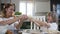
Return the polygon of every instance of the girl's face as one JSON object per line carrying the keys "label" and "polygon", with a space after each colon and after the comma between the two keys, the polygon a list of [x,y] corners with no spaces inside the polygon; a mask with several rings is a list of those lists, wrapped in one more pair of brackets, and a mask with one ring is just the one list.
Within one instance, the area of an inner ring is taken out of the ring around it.
{"label": "girl's face", "polygon": [[6,15],[11,16],[12,16],[12,15],[14,11],[14,6],[10,6],[9,8],[6,8]]}
{"label": "girl's face", "polygon": [[52,22],[53,21],[52,16],[48,16],[47,19],[48,22]]}

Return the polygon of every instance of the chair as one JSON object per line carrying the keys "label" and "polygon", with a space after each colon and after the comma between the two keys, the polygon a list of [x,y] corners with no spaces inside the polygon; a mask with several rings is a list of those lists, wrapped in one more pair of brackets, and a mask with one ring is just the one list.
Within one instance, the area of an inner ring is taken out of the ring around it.
{"label": "chair", "polygon": [[[45,22],[45,16],[33,16],[34,19],[37,19],[41,21]],[[41,28],[35,24],[36,23],[31,22],[31,29],[38,30]]]}

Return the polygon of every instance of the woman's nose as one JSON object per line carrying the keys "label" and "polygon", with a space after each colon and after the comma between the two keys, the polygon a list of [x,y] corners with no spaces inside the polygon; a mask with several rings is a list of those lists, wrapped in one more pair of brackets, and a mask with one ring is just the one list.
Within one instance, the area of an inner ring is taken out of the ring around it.
{"label": "woman's nose", "polygon": [[15,11],[10,11],[12,13]]}

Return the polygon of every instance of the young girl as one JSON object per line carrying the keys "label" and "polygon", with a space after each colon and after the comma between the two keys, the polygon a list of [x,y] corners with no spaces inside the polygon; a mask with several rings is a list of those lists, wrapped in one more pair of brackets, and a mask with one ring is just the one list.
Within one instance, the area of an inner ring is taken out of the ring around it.
{"label": "young girl", "polygon": [[[49,12],[47,15],[47,22],[45,22],[38,20],[31,18],[29,18],[30,20],[40,27],[48,28],[50,30],[57,30],[58,27],[54,19],[55,18],[52,14],[52,13]],[[44,29],[43,28],[43,30],[44,30]]]}
{"label": "young girl", "polygon": [[47,29],[52,30],[58,30],[58,24],[57,26],[55,15],[54,17],[50,11],[47,15],[47,21],[50,25],[51,26]]}

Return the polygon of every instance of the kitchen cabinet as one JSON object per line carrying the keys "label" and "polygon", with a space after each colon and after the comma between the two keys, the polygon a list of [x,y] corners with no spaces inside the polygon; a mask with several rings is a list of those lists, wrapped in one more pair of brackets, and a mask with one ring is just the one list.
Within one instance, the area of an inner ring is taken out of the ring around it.
{"label": "kitchen cabinet", "polygon": [[1,0],[0,1],[0,12],[1,10]]}
{"label": "kitchen cabinet", "polygon": [[10,0],[1,0],[1,3],[10,3],[12,1]]}
{"label": "kitchen cabinet", "polygon": [[57,17],[58,15],[57,19],[58,18],[57,22],[58,20],[58,29],[60,32],[60,4],[57,4],[57,9],[56,7],[57,13]]}

